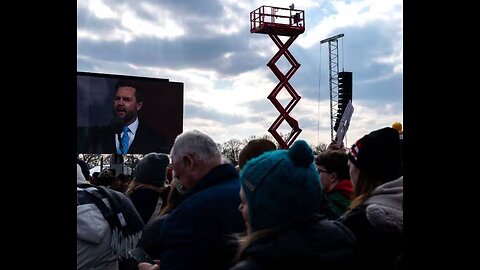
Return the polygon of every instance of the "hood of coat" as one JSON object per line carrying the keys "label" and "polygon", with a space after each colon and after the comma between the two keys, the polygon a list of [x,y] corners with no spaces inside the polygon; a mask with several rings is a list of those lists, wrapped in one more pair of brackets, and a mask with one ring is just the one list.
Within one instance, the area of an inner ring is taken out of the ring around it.
{"label": "hood of coat", "polygon": [[403,176],[395,180],[388,182],[376,188],[372,193],[370,198],[365,201],[367,218],[371,224],[373,226],[381,231],[392,233],[396,232],[401,233],[403,230]]}
{"label": "hood of coat", "polygon": [[79,164],[77,164],[77,184],[83,184],[88,183],[83,174],[81,168]]}
{"label": "hood of coat", "polygon": [[[109,225],[98,208],[95,204],[92,203],[90,204],[77,205],[77,239],[94,244],[98,244],[104,238],[106,234],[110,232],[110,227]],[[109,206],[107,198],[103,201]]]}

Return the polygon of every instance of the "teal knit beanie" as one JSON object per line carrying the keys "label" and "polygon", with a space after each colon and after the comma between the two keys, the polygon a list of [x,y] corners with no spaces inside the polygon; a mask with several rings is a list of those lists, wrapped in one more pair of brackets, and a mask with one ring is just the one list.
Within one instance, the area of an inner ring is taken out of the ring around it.
{"label": "teal knit beanie", "polygon": [[276,150],[267,152],[249,161],[241,171],[240,175],[240,179],[242,187],[246,196],[249,212],[249,222],[253,231],[280,226],[289,223],[305,219],[317,212],[320,205],[322,190],[321,182],[319,180],[319,176],[313,163],[314,158],[313,151],[304,140],[298,140],[287,150]]}

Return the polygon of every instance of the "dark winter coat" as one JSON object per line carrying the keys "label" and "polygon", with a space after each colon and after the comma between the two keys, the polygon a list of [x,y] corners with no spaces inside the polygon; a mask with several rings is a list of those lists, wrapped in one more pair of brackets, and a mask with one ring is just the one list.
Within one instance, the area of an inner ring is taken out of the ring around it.
{"label": "dark winter coat", "polygon": [[230,270],[274,270],[293,269],[333,269],[337,270],[346,269],[353,269],[351,263],[353,256],[354,235],[344,225],[337,221],[329,220],[323,217],[317,216],[306,223],[294,226],[280,231],[270,236],[265,237],[254,242],[244,250],[241,256],[242,261]]}
{"label": "dark winter coat", "polygon": [[151,253],[152,257],[161,259],[161,269],[187,269],[204,270],[229,269],[232,265],[232,261],[235,250],[229,237],[234,233],[239,233],[245,231],[244,222],[238,207],[240,203],[239,191],[240,187],[237,170],[230,164],[223,164],[214,168],[206,175],[186,194],[186,198],[170,213],[161,226],[158,225],[162,248],[160,255]]}
{"label": "dark winter coat", "polygon": [[364,202],[363,204],[342,216],[339,220],[349,227],[355,235],[357,239],[355,250],[355,263],[359,269],[380,270],[397,269],[403,253],[403,176],[398,179],[384,184],[376,188],[372,193],[371,197]]}

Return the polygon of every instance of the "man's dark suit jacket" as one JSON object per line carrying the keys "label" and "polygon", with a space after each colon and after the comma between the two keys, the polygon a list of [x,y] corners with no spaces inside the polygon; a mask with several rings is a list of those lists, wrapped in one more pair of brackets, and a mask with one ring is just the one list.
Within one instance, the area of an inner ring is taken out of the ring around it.
{"label": "man's dark suit jacket", "polygon": [[[110,126],[103,126],[101,127],[92,127],[87,130],[79,133],[87,134],[83,137],[85,138],[83,144],[77,141],[78,153],[86,153],[109,154],[116,153],[115,138],[114,134],[121,134],[121,129]],[[152,128],[140,122],[139,123],[134,139],[129,148],[128,154],[147,154],[152,152],[163,153],[169,153],[171,147],[168,143],[165,137],[160,134]]]}

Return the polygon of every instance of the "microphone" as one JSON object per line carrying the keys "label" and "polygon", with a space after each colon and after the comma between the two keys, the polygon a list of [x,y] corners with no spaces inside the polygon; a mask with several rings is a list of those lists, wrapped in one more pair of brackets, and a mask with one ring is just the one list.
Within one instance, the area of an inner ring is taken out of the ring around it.
{"label": "microphone", "polygon": [[123,147],[121,142],[121,138],[123,130],[123,122],[120,118],[116,117],[114,117],[111,122],[111,124],[113,131],[114,135],[117,139],[119,147],[119,152],[118,150],[115,152],[121,154],[123,151]]}

